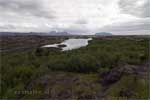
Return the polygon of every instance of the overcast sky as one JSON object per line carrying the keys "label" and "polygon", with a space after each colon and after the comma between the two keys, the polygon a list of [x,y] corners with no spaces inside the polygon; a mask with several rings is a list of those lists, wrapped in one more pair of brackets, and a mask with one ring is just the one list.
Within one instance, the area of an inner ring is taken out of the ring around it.
{"label": "overcast sky", "polygon": [[149,34],[150,36],[150,0],[0,0],[0,31],[6,32],[10,31],[17,32],[49,32],[54,30],[59,31],[66,31],[71,33],[80,34],[92,34],[96,32],[111,32],[114,34]]}

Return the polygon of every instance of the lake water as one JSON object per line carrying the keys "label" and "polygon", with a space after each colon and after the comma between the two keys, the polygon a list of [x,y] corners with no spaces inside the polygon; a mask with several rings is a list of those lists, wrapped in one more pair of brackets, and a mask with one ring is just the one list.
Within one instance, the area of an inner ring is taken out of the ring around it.
{"label": "lake water", "polygon": [[58,45],[66,45],[66,47],[62,47],[62,51],[65,51],[79,48],[85,46],[87,46],[88,45],[88,41],[92,40],[92,38],[84,39],[75,39],[71,38],[71,39],[66,40],[63,42],[59,44],[54,44],[42,46],[43,47],[54,47],[58,48]]}

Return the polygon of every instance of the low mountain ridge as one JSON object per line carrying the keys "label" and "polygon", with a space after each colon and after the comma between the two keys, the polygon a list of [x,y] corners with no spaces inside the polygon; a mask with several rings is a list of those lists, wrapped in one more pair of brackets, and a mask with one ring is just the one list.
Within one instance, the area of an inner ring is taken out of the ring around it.
{"label": "low mountain ridge", "polygon": [[112,33],[104,32],[98,32],[100,33],[95,33],[96,36],[112,36]]}
{"label": "low mountain ridge", "polygon": [[34,35],[43,36],[63,36],[72,35],[66,32],[60,32],[52,31],[50,32],[0,32],[0,36],[30,36]]}

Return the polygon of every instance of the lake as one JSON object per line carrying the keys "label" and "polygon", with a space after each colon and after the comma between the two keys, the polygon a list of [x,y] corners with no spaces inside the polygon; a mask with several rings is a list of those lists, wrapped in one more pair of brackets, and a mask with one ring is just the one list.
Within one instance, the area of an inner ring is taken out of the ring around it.
{"label": "lake", "polygon": [[92,38],[84,39],[79,38],[81,39],[76,39],[72,38],[67,40],[66,40],[59,44],[54,44],[41,46],[43,47],[46,48],[44,47],[50,48],[48,47],[53,47],[60,48],[57,46],[62,45],[67,45],[64,47],[62,47],[62,51],[65,51],[75,49],[86,46],[88,45],[88,41],[92,40]]}

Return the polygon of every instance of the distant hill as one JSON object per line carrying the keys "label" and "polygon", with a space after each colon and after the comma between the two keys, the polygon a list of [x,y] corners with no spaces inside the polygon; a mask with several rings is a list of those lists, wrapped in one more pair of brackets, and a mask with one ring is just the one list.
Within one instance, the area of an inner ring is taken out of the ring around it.
{"label": "distant hill", "polygon": [[46,34],[57,36],[61,36],[72,35],[66,32],[60,32],[52,31]]}
{"label": "distant hill", "polygon": [[[35,35],[35,33],[27,33],[15,32],[0,32],[0,36],[22,36]],[[38,35],[37,33],[36,35]]]}
{"label": "distant hill", "polygon": [[50,31],[52,32],[47,33],[49,32],[45,33],[47,32],[43,33],[45,32],[27,32],[29,33],[21,32],[0,32],[0,36],[30,36],[34,35],[43,36],[61,36],[72,35],[66,32],[62,32]]}
{"label": "distant hill", "polygon": [[113,33],[103,32],[98,32],[100,33],[95,33],[96,36],[111,36],[112,34]]}

